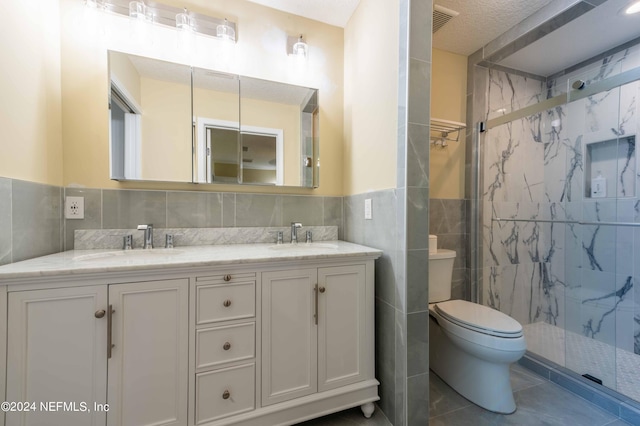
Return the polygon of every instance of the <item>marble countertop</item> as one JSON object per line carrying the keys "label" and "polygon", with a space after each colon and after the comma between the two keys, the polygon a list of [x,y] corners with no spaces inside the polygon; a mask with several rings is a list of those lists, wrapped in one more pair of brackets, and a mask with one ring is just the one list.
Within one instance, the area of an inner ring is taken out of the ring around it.
{"label": "marble countertop", "polygon": [[134,250],[73,250],[14,263],[0,267],[0,285],[3,280],[110,272],[118,272],[189,267],[211,266],[279,261],[340,258],[359,256],[371,256],[376,258],[383,254],[381,250],[342,241],[322,241],[309,244],[302,243],[295,245],[285,243],[281,245],[269,244],[244,244],[176,247],[172,249]]}

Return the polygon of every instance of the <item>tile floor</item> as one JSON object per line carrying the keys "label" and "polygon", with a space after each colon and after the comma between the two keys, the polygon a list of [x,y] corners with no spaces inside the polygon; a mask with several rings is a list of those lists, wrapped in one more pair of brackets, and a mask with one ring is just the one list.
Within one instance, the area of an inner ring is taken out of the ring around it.
{"label": "tile floor", "polygon": [[[518,408],[516,412],[510,415],[502,415],[489,412],[474,405],[455,392],[434,374],[430,373],[430,426],[492,426],[496,425],[533,426],[543,425],[564,426],[624,426],[630,424],[621,420],[557,385],[541,378],[523,367],[516,364],[512,368],[511,380]],[[371,419],[365,419],[359,408],[355,408],[299,424],[304,426],[392,426],[380,410],[376,409]]]}

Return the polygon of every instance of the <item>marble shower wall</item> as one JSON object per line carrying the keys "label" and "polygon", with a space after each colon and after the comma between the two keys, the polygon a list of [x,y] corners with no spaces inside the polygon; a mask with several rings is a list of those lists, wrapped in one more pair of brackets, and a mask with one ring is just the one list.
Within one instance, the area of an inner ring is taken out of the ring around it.
{"label": "marble shower wall", "polygon": [[[507,313],[524,324],[543,321],[610,344],[622,349],[640,354],[640,240],[640,228],[601,225],[597,222],[640,222],[640,163],[635,148],[640,126],[638,107],[640,85],[638,81],[489,129],[485,140],[483,174],[483,303]],[[566,92],[572,82],[581,78],[587,85],[640,66],[640,48],[636,46],[606,58],[594,64],[545,82],[489,69],[488,114],[491,118]],[[591,198],[591,180],[600,170],[607,179],[607,198]],[[596,222],[596,224],[564,224],[556,221]],[[524,220],[520,221],[496,221],[495,218]],[[537,222],[533,220],[552,220],[556,223]]]}

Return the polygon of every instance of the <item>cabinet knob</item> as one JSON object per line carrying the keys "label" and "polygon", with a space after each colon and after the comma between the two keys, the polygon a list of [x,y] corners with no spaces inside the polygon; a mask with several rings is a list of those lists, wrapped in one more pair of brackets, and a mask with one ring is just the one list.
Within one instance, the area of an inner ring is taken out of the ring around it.
{"label": "cabinet knob", "polygon": [[321,293],[325,293],[326,289],[325,287],[319,287],[319,292]]}
{"label": "cabinet knob", "polygon": [[230,392],[227,390],[225,390],[222,395],[222,398],[225,399],[225,400],[230,398]]}
{"label": "cabinet knob", "polygon": [[228,299],[224,301],[223,304],[224,307],[229,307],[231,304],[231,300]]}
{"label": "cabinet knob", "polygon": [[231,275],[227,274],[228,275],[224,275],[223,280],[226,281],[230,281],[231,279]]}
{"label": "cabinet knob", "polygon": [[229,342],[225,342],[223,346],[223,348],[225,351],[230,349],[231,348],[231,344]]}
{"label": "cabinet knob", "polygon": [[106,312],[105,310],[99,310],[95,312],[95,318],[103,318],[105,316]]}

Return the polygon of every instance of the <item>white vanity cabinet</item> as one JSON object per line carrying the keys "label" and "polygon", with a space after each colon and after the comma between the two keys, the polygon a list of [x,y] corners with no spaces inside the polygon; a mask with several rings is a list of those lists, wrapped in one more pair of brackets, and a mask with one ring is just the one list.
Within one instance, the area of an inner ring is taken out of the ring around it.
{"label": "white vanity cabinet", "polygon": [[373,403],[379,399],[374,371],[374,262],[380,251],[344,242],[334,242],[328,248],[262,245],[183,249],[185,260],[178,261],[181,251],[169,255],[132,253],[62,253],[44,259],[0,268],[0,317],[8,320],[0,325],[0,349],[6,344],[6,370],[0,350],[0,380],[6,375],[6,401],[38,403],[34,411],[6,412],[5,426],[249,426],[290,425],[358,405],[368,417],[373,412]]}
{"label": "white vanity cabinet", "polygon": [[[6,425],[29,425],[66,426],[187,425],[188,341],[188,280],[181,279],[10,292],[8,304],[7,396],[7,401],[37,401],[34,412],[7,412]],[[69,404],[65,406],[54,405],[46,412],[40,402]],[[109,412],[96,409],[94,404],[109,404]]]}

